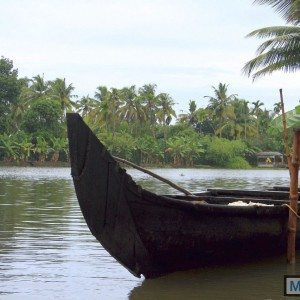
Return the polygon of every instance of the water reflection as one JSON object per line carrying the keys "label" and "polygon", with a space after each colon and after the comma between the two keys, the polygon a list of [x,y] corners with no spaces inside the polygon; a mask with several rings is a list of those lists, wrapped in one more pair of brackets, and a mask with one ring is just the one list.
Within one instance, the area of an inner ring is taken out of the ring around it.
{"label": "water reflection", "polygon": [[[293,274],[297,271],[292,272],[288,268],[284,257],[275,259],[272,259],[245,265],[194,270],[183,272],[179,272],[163,277],[151,280],[146,280],[139,286],[133,289],[130,294],[129,298],[133,300],[160,299],[218,299],[222,300],[241,299],[245,300],[262,299],[284,299],[283,294],[283,274]],[[297,264],[296,270],[300,271],[300,264]]]}
{"label": "water reflection", "polygon": [[[135,278],[115,261],[99,244],[90,233],[81,215],[68,168],[0,168],[0,297],[7,294],[16,299],[48,298],[81,299],[123,299],[128,297],[132,299],[179,299],[186,298],[209,299],[281,299],[283,279],[283,275],[287,273],[284,258],[277,259],[254,264],[181,272],[153,280],[146,280]],[[217,170],[158,169],[154,171],[193,191],[203,190],[208,187],[245,188],[252,189],[288,184],[288,170],[261,170],[239,171]],[[128,171],[139,184],[155,192],[166,193],[174,193],[173,189],[135,170]],[[268,279],[264,283],[263,278]]]}

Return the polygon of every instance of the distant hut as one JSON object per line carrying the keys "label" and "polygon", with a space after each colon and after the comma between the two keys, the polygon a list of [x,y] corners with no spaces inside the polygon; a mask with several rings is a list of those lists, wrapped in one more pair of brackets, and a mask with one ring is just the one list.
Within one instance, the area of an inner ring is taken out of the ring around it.
{"label": "distant hut", "polygon": [[284,160],[284,156],[282,153],[278,152],[260,152],[256,154],[257,158],[257,163],[258,167],[285,167],[286,165]]}

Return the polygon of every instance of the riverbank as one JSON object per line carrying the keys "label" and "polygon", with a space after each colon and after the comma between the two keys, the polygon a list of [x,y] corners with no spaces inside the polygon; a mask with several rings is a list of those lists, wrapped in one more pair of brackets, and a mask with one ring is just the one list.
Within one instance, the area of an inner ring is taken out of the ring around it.
{"label": "riverbank", "polygon": [[[141,167],[148,169],[204,169],[210,169],[215,170],[213,169],[235,170],[277,170],[288,169],[286,168],[261,167],[253,166],[249,166],[251,167],[247,169],[241,168],[230,168],[214,166],[206,165],[196,165],[192,167],[190,166],[182,166],[162,165],[141,165]],[[60,162],[62,161],[55,162],[47,161],[43,162],[35,161],[26,161],[28,162],[21,161],[23,162],[19,161],[10,162],[0,161],[0,167],[44,167],[48,168],[51,167],[55,168],[56,167],[63,167],[70,168],[70,163],[68,162]],[[127,169],[131,169],[132,168],[125,165],[126,170]]]}
{"label": "riverbank", "polygon": [[70,167],[70,163],[68,162],[60,162],[62,161],[54,162],[48,161],[44,162],[34,161],[18,161],[10,162],[0,161],[0,167],[10,167],[8,166],[15,167]]}

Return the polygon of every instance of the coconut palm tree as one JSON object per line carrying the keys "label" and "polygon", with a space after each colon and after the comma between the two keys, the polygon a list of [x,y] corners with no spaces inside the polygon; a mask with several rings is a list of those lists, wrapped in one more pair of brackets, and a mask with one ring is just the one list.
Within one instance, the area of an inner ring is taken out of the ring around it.
{"label": "coconut palm tree", "polygon": [[108,131],[109,125],[109,117],[110,117],[108,104],[109,105],[110,92],[106,86],[98,86],[95,93],[94,97],[97,101],[96,103],[96,107],[93,109],[89,115],[89,119],[92,119],[95,124],[99,124],[100,128],[103,124]]}
{"label": "coconut palm tree", "polygon": [[116,88],[111,88],[111,93],[109,98],[108,109],[109,107],[110,118],[112,121],[112,127],[113,137],[114,137],[116,130],[117,122],[119,121],[118,116],[118,110],[119,108],[122,104],[120,96],[120,90],[119,90]]}
{"label": "coconut palm tree", "polygon": [[257,0],[256,3],[263,4],[268,4],[274,7],[277,11],[281,13],[288,22],[293,24],[293,26],[275,26],[258,29],[248,34],[247,37],[254,37],[268,39],[262,43],[257,50],[257,57],[247,62],[242,70],[248,76],[252,75],[253,80],[261,76],[272,73],[275,71],[281,70],[287,72],[294,72],[300,69],[300,64],[300,0]]}
{"label": "coconut palm tree", "polygon": [[34,98],[38,98],[46,95],[49,91],[49,81],[47,81],[44,79],[44,75],[36,75],[38,76],[34,76],[31,81],[30,90],[32,91],[33,95]]}
{"label": "coconut palm tree", "polygon": [[273,106],[273,110],[275,114],[279,114],[281,111],[282,107],[281,102],[276,102]]}
{"label": "coconut palm tree", "polygon": [[259,135],[259,129],[260,117],[263,113],[263,111],[261,107],[264,106],[264,103],[259,100],[252,102],[253,106],[253,107],[251,111],[251,115],[255,116],[256,120],[256,126],[257,132]]}
{"label": "coconut palm tree", "polygon": [[[223,127],[228,119],[233,118],[234,118],[234,110],[231,104],[231,102],[235,99],[237,95],[235,94],[228,95],[228,84],[219,83],[218,87],[217,88],[213,86],[212,87],[212,88],[214,92],[214,96],[204,96],[205,98],[209,98],[209,102],[208,109],[209,109],[214,112],[215,118],[218,124],[216,130]],[[219,136],[222,137],[222,130],[219,130]]]}
{"label": "coconut palm tree", "polygon": [[71,93],[75,90],[72,84],[66,84],[66,82],[65,78],[62,79],[58,78],[57,79],[50,83],[50,88],[51,98],[55,100],[59,101],[62,110],[65,116],[66,111],[70,111],[73,109],[71,108],[76,108],[76,103],[70,99],[75,97],[77,97]]}
{"label": "coconut palm tree", "polygon": [[119,110],[120,115],[121,119],[126,121],[129,122],[135,122],[138,118],[138,112],[136,108],[135,101],[135,99],[137,96],[135,85],[130,87],[125,87],[120,90],[120,97],[122,105]]}
{"label": "coconut palm tree", "polygon": [[13,123],[14,128],[17,132],[18,131],[24,115],[24,113],[28,107],[29,105],[28,101],[27,101],[23,98],[19,97],[18,101],[11,107],[11,116]]}
{"label": "coconut palm tree", "polygon": [[156,123],[157,117],[157,113],[158,107],[157,109],[158,100],[157,96],[155,94],[157,85],[155,84],[147,84],[145,85],[139,89],[138,94],[139,92],[139,96],[142,100],[142,103],[144,103],[144,107],[147,119],[148,122],[149,120],[150,125],[154,125]]}
{"label": "coconut palm tree", "polygon": [[173,108],[171,107],[175,104],[172,98],[169,94],[165,93],[160,93],[162,94],[157,95],[157,102],[158,108],[157,117],[160,123],[161,123],[164,125],[169,125],[172,119],[172,117],[176,117],[176,114]]}
{"label": "coconut palm tree", "polygon": [[188,115],[189,121],[192,124],[194,124],[198,122],[196,114],[197,108],[196,102],[194,100],[190,100],[189,103],[189,117]]}
{"label": "coconut palm tree", "polygon": [[251,113],[256,116],[258,116],[262,111],[261,107],[264,106],[264,103],[259,100],[252,102],[253,106]]}
{"label": "coconut palm tree", "polygon": [[83,96],[78,103],[77,106],[78,107],[77,112],[79,113],[84,117],[88,116],[91,112],[97,105],[97,104],[96,100],[92,98],[87,95],[88,96]]}

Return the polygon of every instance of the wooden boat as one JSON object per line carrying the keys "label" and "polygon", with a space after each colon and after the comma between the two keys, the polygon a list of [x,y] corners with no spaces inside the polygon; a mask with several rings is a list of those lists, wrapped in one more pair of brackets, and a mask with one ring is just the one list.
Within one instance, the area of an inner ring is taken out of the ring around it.
{"label": "wooden boat", "polygon": [[[281,205],[288,202],[288,190],[279,187],[269,191],[223,190],[211,189],[193,196],[177,195],[159,195],[146,190],[138,186],[126,172],[115,160],[84,122],[78,114],[67,114],[67,121],[72,175],[78,200],[84,217],[91,232],[108,252],[121,264],[136,276],[143,275],[147,278],[157,277],[175,271],[201,267],[213,264],[234,263],[285,253],[286,247],[288,208]],[[228,206],[227,204],[236,200],[250,201],[274,205],[272,206]]]}

